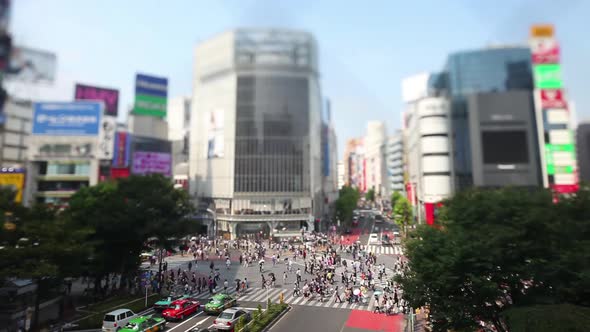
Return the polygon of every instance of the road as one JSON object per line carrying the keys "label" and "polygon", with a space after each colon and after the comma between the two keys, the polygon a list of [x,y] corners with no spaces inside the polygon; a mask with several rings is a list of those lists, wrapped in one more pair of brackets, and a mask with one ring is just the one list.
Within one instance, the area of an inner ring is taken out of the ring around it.
{"label": "road", "polygon": [[[238,262],[234,262],[228,270],[222,261],[215,261],[215,268],[220,272],[222,285],[224,280],[228,280],[230,286],[226,292],[237,297],[238,301],[238,306],[253,310],[260,304],[264,307],[266,301],[269,297],[272,302],[278,302],[282,293],[285,302],[293,308],[271,331],[389,331],[398,332],[404,320],[402,315],[390,316],[372,313],[375,304],[374,296],[369,296],[367,303],[339,303],[334,295],[324,301],[314,298],[305,298],[301,296],[294,296],[293,291],[295,278],[295,269],[300,268],[303,275],[303,280],[312,276],[303,272],[303,260],[300,258],[293,262],[293,272],[287,272],[287,280],[283,283],[283,275],[287,268],[286,264],[280,262],[273,266],[269,258],[266,262],[263,273],[268,279],[268,273],[274,273],[277,278],[276,287],[269,289],[263,288],[261,282],[261,274],[257,265],[249,267],[240,266]],[[378,263],[383,263],[387,266],[393,265],[401,253],[401,248],[397,246],[367,245],[370,232],[381,234],[385,232],[392,232],[396,230],[396,226],[387,221],[377,224],[370,218],[362,218],[358,227],[350,234],[343,237],[345,243],[352,243],[359,241],[366,246],[366,250],[376,253]],[[171,322],[168,326],[168,331],[181,332],[188,331],[195,327],[206,328],[212,325],[215,317],[200,313],[177,323]],[[177,257],[168,259],[169,269],[186,269],[190,257]],[[235,289],[235,279],[248,280],[249,290],[244,294],[236,296]],[[210,272],[208,264],[200,262],[191,269],[199,275],[208,276]],[[392,276],[394,271],[387,269],[386,275],[381,281],[377,280],[377,289],[381,289]],[[207,292],[195,295],[204,304],[212,296]],[[344,268],[338,267],[335,275],[339,276]],[[345,290],[339,286],[341,298]],[[344,252],[342,258],[349,258]]]}

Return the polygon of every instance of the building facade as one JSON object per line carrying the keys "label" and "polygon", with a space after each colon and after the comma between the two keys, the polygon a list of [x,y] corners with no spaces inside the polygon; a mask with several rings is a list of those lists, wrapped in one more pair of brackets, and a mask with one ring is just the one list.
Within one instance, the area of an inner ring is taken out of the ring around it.
{"label": "building facade", "polygon": [[385,154],[386,156],[387,133],[385,123],[381,121],[369,121],[367,125],[367,132],[364,140],[366,164],[365,162],[366,186],[368,191],[372,189],[375,191],[375,195],[381,199],[388,197],[387,172]]}
{"label": "building facade", "polygon": [[33,114],[32,110],[32,106],[30,102],[22,102],[8,99],[5,104],[0,125],[0,161],[1,167],[13,167],[20,168],[25,166],[28,143],[31,132],[31,123]]}
{"label": "building facade", "polygon": [[114,141],[116,128],[116,118],[104,115],[102,102],[70,102],[40,103],[34,104],[32,131],[27,152],[27,187],[24,204],[45,203],[60,206],[65,205],[71,196],[81,188],[97,184],[104,175],[103,169],[110,169],[113,156]]}
{"label": "building facade", "polygon": [[198,45],[195,54],[195,67],[189,151],[189,185],[191,193],[207,206],[214,216],[214,232],[229,237],[251,234],[280,236],[299,233],[302,228],[311,229],[323,210],[321,162],[321,100],[318,76],[317,43],[310,34],[298,31],[269,29],[238,29],[221,34]]}
{"label": "building facade", "polygon": [[167,113],[166,117],[168,125],[168,139],[171,143],[172,147],[172,157],[173,179],[177,187],[188,189],[188,164],[189,136],[191,113],[191,98],[182,96],[168,99]]}
{"label": "building facade", "polygon": [[388,178],[387,187],[387,197],[391,195],[394,192],[404,192],[404,166],[403,135],[401,131],[396,131],[393,135],[389,137],[387,141],[386,156],[387,178]]}
{"label": "building facade", "polygon": [[471,113],[468,108],[467,101],[469,95],[480,93],[500,93],[510,91],[527,91],[532,94],[533,85],[531,67],[531,55],[529,47],[511,46],[505,46],[458,52],[449,55],[444,71],[432,79],[429,83],[429,90],[436,90],[449,99],[451,114],[451,131],[449,136],[452,140],[451,144],[453,161],[452,176],[455,190],[463,190],[474,185],[473,178],[471,137],[469,117]]}

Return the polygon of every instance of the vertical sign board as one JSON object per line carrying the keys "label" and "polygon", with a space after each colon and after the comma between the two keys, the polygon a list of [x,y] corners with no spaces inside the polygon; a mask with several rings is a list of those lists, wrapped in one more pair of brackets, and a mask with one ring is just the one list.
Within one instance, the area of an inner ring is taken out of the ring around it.
{"label": "vertical sign board", "polygon": [[573,135],[569,120],[570,116],[561,78],[560,55],[559,45],[554,36],[554,28],[550,25],[536,25],[531,28],[530,46],[535,88],[535,103],[540,153],[544,164],[543,169],[544,185],[551,188],[557,193],[563,194],[578,191],[577,163]]}
{"label": "vertical sign board", "polygon": [[6,168],[2,167],[4,168],[0,168],[0,187],[8,187],[15,191],[15,202],[20,203],[22,202],[24,186],[25,182],[25,169],[21,168]]}
{"label": "vertical sign board", "polygon": [[133,113],[139,115],[145,115],[159,117],[165,117],[167,108],[167,100],[168,80],[165,78],[156,77],[142,74],[136,74],[135,95],[135,100]]}
{"label": "vertical sign board", "polygon": [[103,88],[94,86],[79,84],[75,84],[75,100],[90,100],[103,101],[105,105],[105,115],[117,117],[118,111],[119,91],[114,89]]}

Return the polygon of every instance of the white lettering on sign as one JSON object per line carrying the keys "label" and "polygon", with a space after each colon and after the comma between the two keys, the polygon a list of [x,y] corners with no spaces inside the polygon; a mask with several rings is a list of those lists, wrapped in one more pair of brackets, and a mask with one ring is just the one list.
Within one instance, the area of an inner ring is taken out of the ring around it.
{"label": "white lettering on sign", "polygon": [[66,115],[55,115],[39,114],[36,119],[37,123],[62,124],[75,124],[79,125],[97,123],[99,119],[95,116],[88,116]]}
{"label": "white lettering on sign", "polygon": [[145,89],[159,90],[165,92],[167,92],[167,85],[154,83],[140,80],[138,80],[136,84],[138,87],[147,88]]}

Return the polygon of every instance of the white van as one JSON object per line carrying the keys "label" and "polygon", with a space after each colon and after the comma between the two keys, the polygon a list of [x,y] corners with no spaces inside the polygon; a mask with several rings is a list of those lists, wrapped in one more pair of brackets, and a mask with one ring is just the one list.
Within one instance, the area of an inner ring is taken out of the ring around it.
{"label": "white van", "polygon": [[104,332],[115,332],[121,329],[126,325],[129,320],[137,316],[134,312],[129,309],[118,309],[108,313],[104,315],[102,330]]}
{"label": "white van", "polygon": [[379,242],[379,238],[378,234],[375,233],[371,233],[369,237],[369,243],[372,244],[378,244]]}

